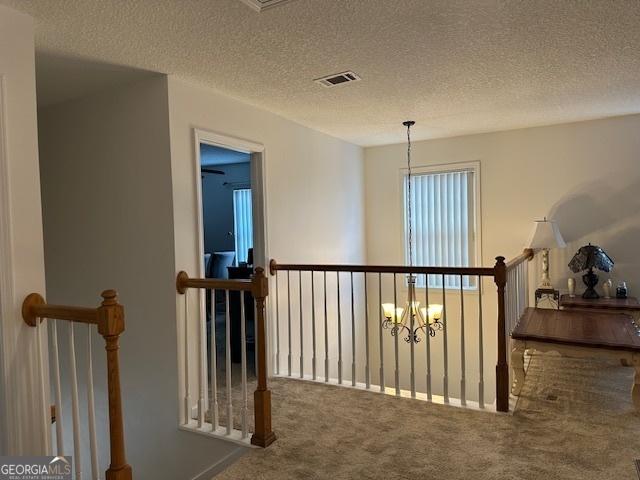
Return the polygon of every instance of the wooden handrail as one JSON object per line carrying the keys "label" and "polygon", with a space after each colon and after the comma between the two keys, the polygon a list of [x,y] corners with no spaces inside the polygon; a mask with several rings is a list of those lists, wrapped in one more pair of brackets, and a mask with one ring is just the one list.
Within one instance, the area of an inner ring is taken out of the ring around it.
{"label": "wooden handrail", "polygon": [[523,253],[515,257],[506,263],[506,270],[509,271],[525,261],[531,261],[534,257],[535,251],[530,248],[523,249]]}
{"label": "wooden handrail", "polygon": [[271,394],[267,384],[266,349],[265,305],[268,294],[268,281],[263,268],[257,267],[250,280],[238,279],[228,279],[190,278],[186,271],[180,271],[176,278],[176,289],[179,294],[185,294],[188,288],[237,291],[251,292],[256,302],[257,356],[257,388],[254,394],[254,405],[255,431],[251,438],[251,443],[264,448],[268,446],[276,440],[276,434],[272,431],[271,418]]}
{"label": "wooden handrail", "polygon": [[96,324],[98,323],[97,309],[93,308],[53,305],[47,304],[42,296],[36,293],[32,293],[25,298],[22,308],[22,315],[25,322],[30,326],[36,326],[38,318],[41,319],[47,318],[72,321],[81,323]]}
{"label": "wooden handrail", "polygon": [[273,258],[270,262],[270,274],[274,276],[276,271],[315,271],[338,272],[369,273],[387,273],[410,274],[431,274],[487,276],[494,276],[494,267],[451,267],[429,266],[406,266],[374,265],[334,264],[278,264]]}
{"label": "wooden handrail", "polygon": [[32,293],[26,297],[22,306],[22,315],[24,320],[28,325],[33,327],[37,325],[38,319],[42,320],[46,318],[90,324],[95,324],[106,342],[109,419],[111,461],[105,476],[106,480],[132,480],[132,467],[126,462],[122,405],[121,398],[119,360],[118,355],[120,334],[124,331],[124,307],[118,303],[116,290],[104,290],[101,295],[103,300],[100,306],[96,308],[89,308],[69,306],[49,305],[40,294]]}

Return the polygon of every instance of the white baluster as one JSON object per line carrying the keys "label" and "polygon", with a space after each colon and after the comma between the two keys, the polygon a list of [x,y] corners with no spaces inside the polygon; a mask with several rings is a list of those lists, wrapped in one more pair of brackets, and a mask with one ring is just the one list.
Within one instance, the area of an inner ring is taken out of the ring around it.
{"label": "white baluster", "polygon": [[93,381],[92,354],[91,325],[87,323],[87,390],[88,416],[90,443],[90,445],[92,480],[99,480],[99,474],[98,451],[95,418],[94,386]]}
{"label": "white baluster", "polygon": [[443,331],[443,373],[444,371],[443,380],[443,386],[444,402],[449,403],[448,374],[448,339],[447,324],[446,301],[446,297],[445,276],[446,275],[442,274],[442,289],[443,309],[442,313]]}
{"label": "white baluster", "polygon": [[[415,369],[415,344],[414,340],[415,318],[413,305],[417,299],[413,297],[415,290],[411,284],[409,286],[409,310],[408,310],[410,331],[408,335],[410,342],[410,390],[412,398],[416,398]],[[415,281],[415,279],[410,273],[409,278],[409,282]]]}
{"label": "white baluster", "polygon": [[287,270],[287,292],[288,314],[288,376],[291,376],[292,372],[292,336],[291,313],[291,307],[290,284],[290,272],[291,271]]}
{"label": "white baluster", "polygon": [[314,272],[314,271],[311,271],[311,280],[312,320],[312,377],[315,382],[317,374],[316,367],[316,322],[315,299]]}
{"label": "white baluster", "polygon": [[217,391],[217,355],[216,332],[216,317],[215,294],[215,290],[211,290],[210,294],[211,300],[211,321],[210,326],[211,330],[210,335],[210,352],[211,356],[210,363],[211,389],[212,389],[210,401],[210,409],[212,428],[213,433],[218,429],[219,423]]}
{"label": "white baluster", "polygon": [[304,351],[303,318],[303,303],[302,280],[302,271],[299,271],[299,317],[300,329],[299,333],[300,343],[300,355],[299,359],[300,365],[300,370],[299,375],[301,379],[304,378],[303,369],[304,371]]}
{"label": "white baluster", "polygon": [[378,292],[379,293],[378,300],[379,322],[378,321],[379,339],[379,356],[380,360],[379,369],[379,383],[380,391],[385,392],[384,360],[383,329],[382,325],[383,323],[383,310],[381,306],[383,302],[382,293],[382,278],[381,273],[378,273],[378,283],[379,287]]}
{"label": "white baluster", "polygon": [[342,332],[341,313],[340,290],[340,272],[336,272],[337,280],[337,306],[338,334],[338,383],[342,385]]}
{"label": "white baluster", "polygon": [[524,265],[524,272],[525,284],[524,289],[525,309],[529,307],[530,303],[529,288],[529,261],[527,261]]}
{"label": "white baluster", "polygon": [[329,346],[328,323],[327,293],[326,270],[323,273],[323,279],[324,287],[323,291],[324,299],[324,335],[325,345],[324,360],[325,378],[325,382],[329,382]]}
{"label": "white baluster", "polygon": [[483,332],[483,320],[482,297],[483,294],[482,289],[482,277],[478,275],[478,302],[479,306],[478,315],[478,322],[479,360],[479,383],[478,387],[479,391],[479,407],[484,408],[484,377]]}
{"label": "white baluster", "polygon": [[61,385],[60,368],[59,351],[57,331],[57,320],[52,320],[50,323],[51,329],[53,365],[54,375],[55,408],[56,422],[56,451],[58,456],[64,456],[64,428],[62,402]]}
{"label": "white baluster", "polygon": [[363,275],[364,279],[364,293],[365,315],[365,384],[367,389],[370,389],[371,385],[370,372],[370,359],[369,336],[369,329],[368,298],[367,275],[365,271]]}
{"label": "white baluster", "polygon": [[226,384],[227,406],[227,435],[230,435],[233,428],[233,418],[232,395],[232,376],[231,343],[231,329],[229,303],[229,290],[225,290],[225,323],[226,359]]}
{"label": "white baluster", "polygon": [[189,318],[188,311],[189,313],[188,302],[189,302],[188,295],[189,290],[187,289],[184,295],[184,310],[185,308],[184,317],[184,386],[185,390],[184,403],[184,425],[189,424],[191,417],[190,383],[189,380],[189,349],[188,326]]}
{"label": "white baluster", "polygon": [[461,351],[461,370],[460,391],[460,395],[461,405],[466,406],[466,369],[465,346],[465,327],[464,304],[463,275],[460,275],[460,297],[461,319],[461,341],[460,345]]}
{"label": "white baluster", "polygon": [[205,392],[207,383],[206,372],[206,367],[207,363],[206,358],[206,321],[205,290],[198,290],[198,295],[200,302],[200,306],[198,318],[198,381],[199,387],[198,410],[198,428],[204,427],[204,418],[207,405]]}
{"label": "white baluster", "polygon": [[69,338],[70,369],[72,393],[72,416],[73,432],[74,450],[75,480],[82,480],[81,444],[79,411],[78,388],[74,334],[74,327],[73,322],[69,322],[68,334]]}
{"label": "white baluster", "polygon": [[246,329],[245,306],[245,292],[241,291],[240,297],[241,309],[241,365],[242,399],[241,415],[242,429],[242,439],[246,438],[248,434],[248,424],[247,420],[248,410],[247,381],[247,366],[246,343]]}
{"label": "white baluster", "polygon": [[[514,312],[513,303],[513,270],[507,271],[507,282],[505,291],[506,297],[506,330],[504,334],[506,338],[506,345],[509,345],[509,334],[513,328],[513,310]],[[509,385],[513,385],[513,370],[509,367]],[[511,355],[507,355],[507,363],[510,364]]]}
{"label": "white baluster", "polygon": [[427,368],[426,377],[426,385],[427,397],[430,402],[432,399],[431,370],[431,355],[430,346],[431,338],[429,326],[429,287],[428,274],[425,274],[425,299],[427,312],[425,321],[427,322],[426,336],[425,340],[426,348],[426,364]]}
{"label": "white baluster", "polygon": [[356,386],[356,343],[355,320],[355,312],[354,295],[354,291],[353,272],[350,272],[351,290],[351,307],[352,343],[352,379],[352,386]]}
{"label": "white baluster", "polygon": [[395,306],[393,315],[394,323],[392,328],[395,328],[394,343],[395,370],[394,374],[395,386],[395,393],[398,397],[400,394],[400,387],[399,364],[399,340],[400,330],[397,328],[399,324],[399,320],[397,317],[397,280],[395,272],[393,275],[394,299],[394,306]]}
{"label": "white baluster", "polygon": [[[275,288],[276,326],[276,342],[275,365],[276,375],[280,375],[280,329],[279,306],[279,291],[278,272],[276,269],[274,283],[275,281]],[[254,340],[254,345],[257,345],[255,339]],[[253,329],[257,331],[257,327]],[[253,348],[257,350],[257,346]],[[257,362],[256,365],[257,368]]]}
{"label": "white baluster", "polygon": [[[257,303],[253,298],[252,302],[254,323],[253,335],[254,333],[254,370],[257,377],[257,371],[259,362],[258,351],[258,346],[259,342],[258,337],[258,330],[256,322],[258,317],[257,308]],[[265,342],[265,349],[269,345]],[[266,322],[265,329],[269,326]],[[266,332],[267,338],[268,336],[268,332]]]}
{"label": "white baluster", "polygon": [[36,319],[36,331],[37,355],[39,374],[40,395],[41,401],[42,422],[43,444],[47,453],[51,452],[49,429],[50,429],[51,413],[50,408],[47,404],[47,397],[45,387],[48,383],[48,378],[45,374],[45,367],[42,343],[43,339],[42,331],[44,328],[43,323],[43,319]]}

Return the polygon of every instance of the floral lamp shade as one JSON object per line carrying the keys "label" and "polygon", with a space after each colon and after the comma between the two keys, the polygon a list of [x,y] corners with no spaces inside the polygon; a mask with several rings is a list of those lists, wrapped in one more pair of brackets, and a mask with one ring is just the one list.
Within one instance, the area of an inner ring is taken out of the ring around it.
{"label": "floral lamp shade", "polygon": [[594,269],[600,270],[605,272],[609,272],[613,269],[614,263],[612,259],[598,246],[589,244],[589,245],[581,247],[571,260],[568,266],[575,273],[581,272],[587,270],[589,271],[583,275],[583,281],[587,287],[582,297],[586,299],[596,299],[600,297],[595,290],[598,280],[598,276],[594,273]]}
{"label": "floral lamp shade", "polygon": [[601,247],[589,244],[589,245],[581,247],[571,260],[568,266],[575,274],[590,269],[597,269],[605,272],[609,272],[613,269],[614,263],[612,259],[607,255]]}

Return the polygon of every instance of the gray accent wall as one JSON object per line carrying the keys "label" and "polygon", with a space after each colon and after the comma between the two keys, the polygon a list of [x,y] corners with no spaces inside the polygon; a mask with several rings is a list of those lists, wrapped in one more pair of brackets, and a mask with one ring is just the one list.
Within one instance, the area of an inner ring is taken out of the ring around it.
{"label": "gray accent wall", "polygon": [[[175,293],[174,226],[167,83],[165,76],[155,78],[40,110],[39,115],[40,155],[43,200],[47,298],[52,303],[97,306],[100,292],[108,287],[116,289],[125,308],[126,329],[121,338],[121,376],[125,426],[126,453],[136,479],[191,480],[245,449],[226,442],[179,430],[177,326],[177,303],[180,299]],[[96,404],[101,470],[108,465],[108,449],[105,357],[103,340],[94,334]],[[76,339],[80,381],[85,379],[83,354],[86,343],[86,328],[80,325]],[[66,410],[66,433],[71,434],[68,395],[63,403]],[[68,382],[67,365],[63,363],[63,380]],[[68,356],[64,342],[61,357],[65,363]],[[60,338],[66,338],[66,324],[59,331]],[[84,405],[84,388],[81,384],[80,393]],[[71,438],[66,439],[67,448],[72,445]],[[86,462],[84,472],[90,472]],[[81,420],[87,419],[83,410]]]}

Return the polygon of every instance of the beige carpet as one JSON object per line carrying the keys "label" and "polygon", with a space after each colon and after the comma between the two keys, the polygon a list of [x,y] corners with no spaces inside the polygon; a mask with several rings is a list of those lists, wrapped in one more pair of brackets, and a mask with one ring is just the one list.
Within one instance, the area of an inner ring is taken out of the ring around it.
{"label": "beige carpet", "polygon": [[501,415],[430,404],[419,401],[289,379],[274,379],[271,383],[273,395],[273,423],[278,439],[269,449],[253,449],[219,476],[215,480],[356,479],[424,479],[457,480],[522,479],[637,480],[633,460],[640,457],[640,417],[633,412],[629,392],[634,369],[615,364],[566,359],[548,354],[533,356],[521,398],[514,415]]}

